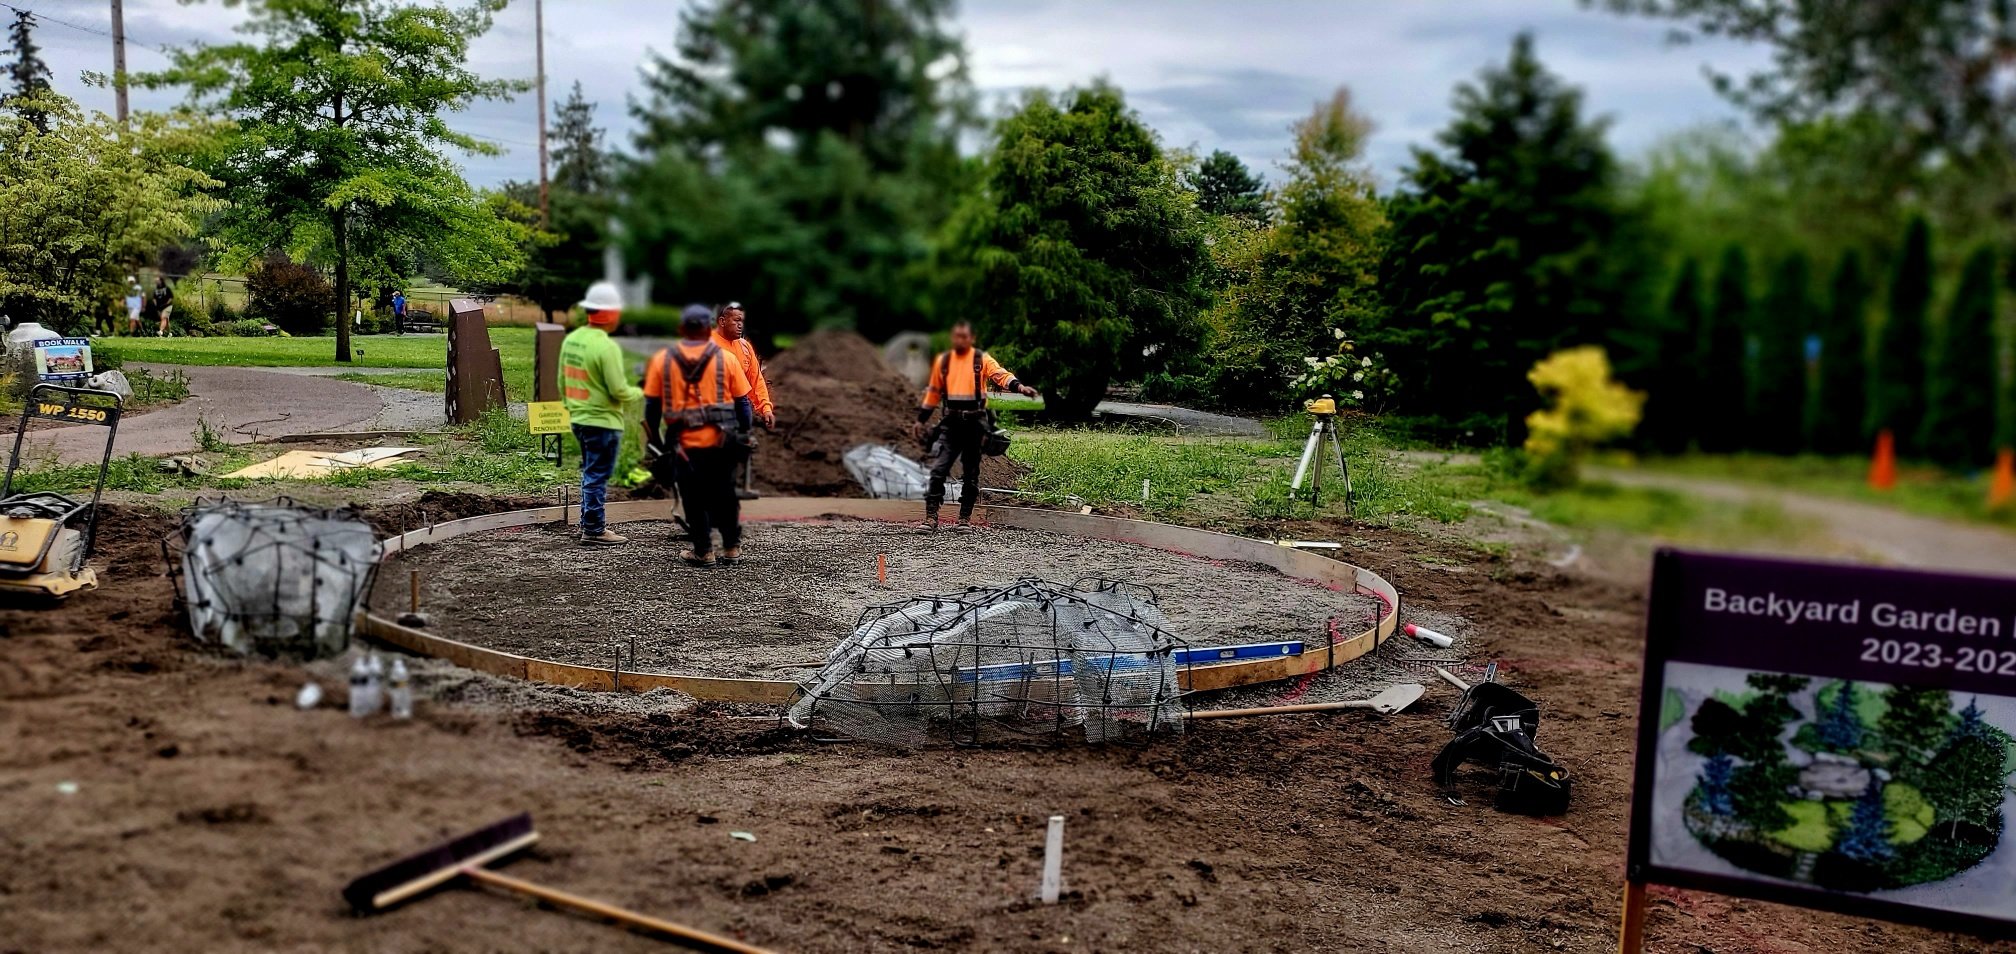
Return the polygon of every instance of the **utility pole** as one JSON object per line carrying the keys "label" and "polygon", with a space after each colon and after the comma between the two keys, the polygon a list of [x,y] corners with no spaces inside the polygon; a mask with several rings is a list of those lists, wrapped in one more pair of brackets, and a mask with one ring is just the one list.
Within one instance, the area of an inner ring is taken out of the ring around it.
{"label": "utility pole", "polygon": [[111,17],[113,44],[113,61],[115,88],[116,118],[123,128],[128,121],[128,94],[125,51],[125,34],[123,24],[123,0],[111,0]]}
{"label": "utility pole", "polygon": [[543,15],[543,0],[535,0],[536,66],[537,73],[539,180],[539,204],[542,228],[550,227],[547,131],[546,75],[544,70]]}

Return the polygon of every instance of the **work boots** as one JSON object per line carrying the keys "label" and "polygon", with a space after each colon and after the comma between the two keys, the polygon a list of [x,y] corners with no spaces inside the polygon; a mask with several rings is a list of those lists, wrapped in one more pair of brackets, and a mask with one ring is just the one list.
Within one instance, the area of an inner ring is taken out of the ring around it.
{"label": "work boots", "polygon": [[927,512],[918,527],[920,532],[929,533],[936,532],[939,528],[940,524],[939,515],[935,512]]}
{"label": "work boots", "polygon": [[584,544],[593,545],[616,545],[628,542],[628,537],[617,534],[605,528],[600,534],[592,535],[583,534],[580,541]]}

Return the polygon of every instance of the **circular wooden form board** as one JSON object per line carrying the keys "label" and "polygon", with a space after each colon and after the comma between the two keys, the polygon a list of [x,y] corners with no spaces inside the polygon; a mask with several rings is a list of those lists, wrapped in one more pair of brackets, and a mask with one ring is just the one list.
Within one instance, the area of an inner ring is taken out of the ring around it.
{"label": "circular wooden form board", "polygon": [[[1292,578],[1377,598],[1383,606],[1375,626],[1290,655],[1190,665],[1183,683],[1185,690],[1207,691],[1298,677],[1342,665],[1373,650],[1397,632],[1400,595],[1388,581],[1369,570],[1309,552],[1253,539],[1166,524],[1029,508],[983,507],[975,514],[977,524],[1015,527],[1132,544],[1203,559],[1247,562],[1269,566]],[[800,689],[794,681],[700,676],[586,667],[502,652],[448,639],[397,623],[393,617],[359,609],[357,626],[365,635],[399,648],[491,674],[590,690],[643,691],[668,687],[702,700],[787,705]],[[837,498],[777,497],[743,502],[742,515],[747,522],[814,520],[830,517],[905,522],[919,518],[916,501]],[[416,529],[383,541],[381,561],[408,548],[478,532],[577,520],[578,507],[552,506],[467,518]],[[608,523],[671,519],[673,504],[663,499],[610,503],[605,511]]]}

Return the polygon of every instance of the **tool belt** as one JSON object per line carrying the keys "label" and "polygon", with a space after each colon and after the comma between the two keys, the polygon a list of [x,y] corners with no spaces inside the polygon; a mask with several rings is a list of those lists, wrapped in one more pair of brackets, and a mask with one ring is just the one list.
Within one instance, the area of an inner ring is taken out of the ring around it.
{"label": "tool belt", "polygon": [[[666,354],[678,371],[678,378],[684,389],[684,407],[674,410],[671,401],[666,400],[663,421],[667,447],[677,448],[683,431],[711,426],[719,428],[726,437],[722,445],[745,457],[755,446],[754,434],[742,425],[732,403],[703,404],[700,400],[699,384],[710,362],[714,368],[716,394],[726,394],[725,366],[718,361],[720,348],[711,342],[698,356],[689,360],[675,348],[668,348]],[[669,386],[671,368],[666,368]]]}
{"label": "tool belt", "polygon": [[1539,709],[1529,698],[1497,682],[1484,682],[1473,685],[1460,700],[1451,720],[1456,735],[1430,763],[1435,783],[1446,789],[1453,783],[1456,770],[1466,762],[1475,762],[1496,770],[1500,780],[1495,805],[1500,811],[1539,816],[1562,815],[1568,808],[1571,786],[1569,772],[1536,746]]}

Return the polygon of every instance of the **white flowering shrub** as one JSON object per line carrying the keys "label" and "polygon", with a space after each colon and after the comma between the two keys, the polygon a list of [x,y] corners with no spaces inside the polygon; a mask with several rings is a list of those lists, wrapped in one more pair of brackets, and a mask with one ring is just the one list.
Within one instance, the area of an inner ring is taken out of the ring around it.
{"label": "white flowering shrub", "polygon": [[1399,378],[1388,366],[1382,354],[1375,352],[1360,353],[1355,343],[1348,338],[1342,329],[1331,329],[1338,344],[1335,353],[1325,356],[1307,356],[1303,360],[1307,368],[1290,382],[1297,395],[1306,401],[1327,394],[1334,396],[1339,405],[1376,413],[1388,406],[1398,392]]}

